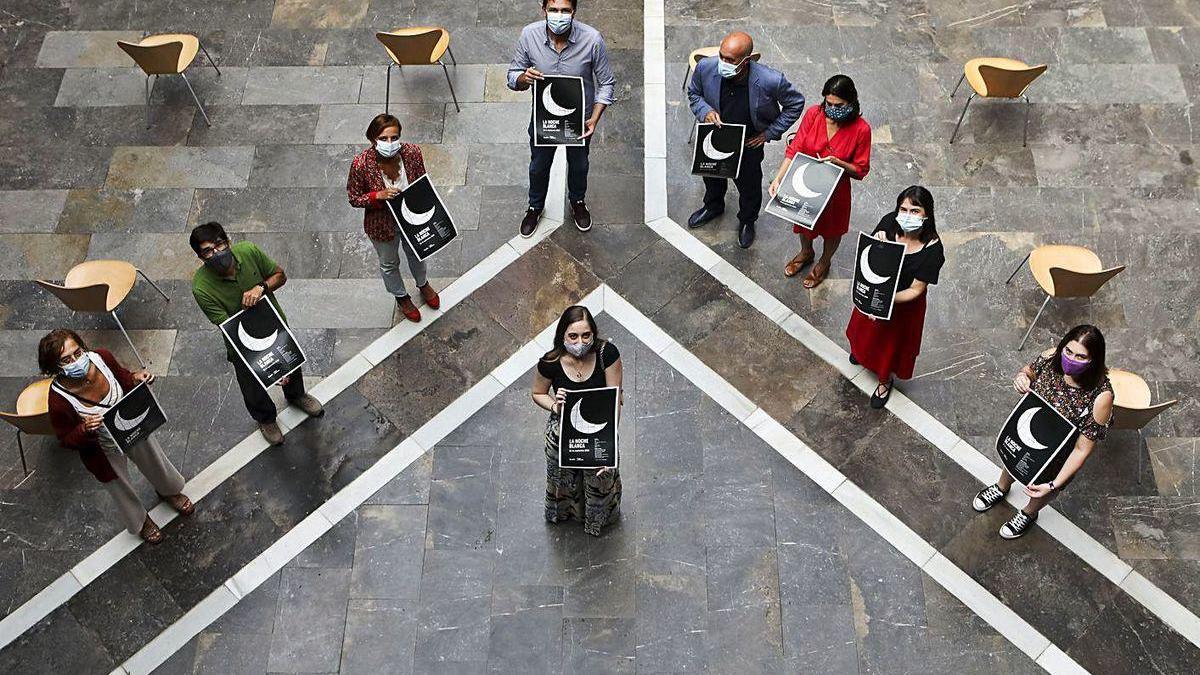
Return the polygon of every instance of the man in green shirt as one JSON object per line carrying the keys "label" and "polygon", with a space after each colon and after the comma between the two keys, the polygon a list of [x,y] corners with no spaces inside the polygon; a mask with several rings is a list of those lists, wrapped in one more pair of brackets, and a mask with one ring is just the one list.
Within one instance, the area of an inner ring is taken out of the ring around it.
{"label": "man in green shirt", "polygon": [[[281,267],[252,242],[231,243],[221,224],[209,222],[198,226],[191,232],[190,245],[204,263],[193,275],[192,291],[198,305],[212,323],[218,326],[240,310],[251,307],[266,296],[286,323],[286,317],[273,293],[286,283],[286,275]],[[233,347],[226,341],[227,359],[233,364],[237,381],[251,417],[257,421],[262,434],[271,445],[283,444],[283,435],[276,421],[277,412],[274,402],[234,351]],[[319,401],[305,391],[301,370],[297,369],[281,381],[285,398],[311,416],[320,416],[325,412]]]}

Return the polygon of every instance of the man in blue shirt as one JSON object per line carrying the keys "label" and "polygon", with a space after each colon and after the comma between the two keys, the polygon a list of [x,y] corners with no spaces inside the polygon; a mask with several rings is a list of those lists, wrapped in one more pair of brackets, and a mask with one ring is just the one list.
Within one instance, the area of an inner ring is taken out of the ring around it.
{"label": "man in blue shirt", "polygon": [[[526,90],[545,75],[567,75],[583,77],[585,109],[591,109],[591,114],[585,119],[584,146],[567,146],[567,187],[575,224],[580,231],[587,231],[591,226],[591,216],[584,202],[587,185],[589,140],[606,107],[612,103],[615,80],[602,36],[596,29],[575,19],[576,0],[541,0],[543,19],[523,27],[507,76],[509,89],[520,91]],[[556,148],[534,146],[532,119],[529,127],[531,156],[529,172],[529,205],[520,227],[522,237],[531,237],[535,230],[546,200],[551,166]]]}

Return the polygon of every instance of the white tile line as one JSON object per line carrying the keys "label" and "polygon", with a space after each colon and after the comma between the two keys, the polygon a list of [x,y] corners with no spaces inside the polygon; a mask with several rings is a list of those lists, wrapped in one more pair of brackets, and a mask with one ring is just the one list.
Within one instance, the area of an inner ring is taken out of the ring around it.
{"label": "white tile line", "polygon": [[[858,382],[856,378],[874,378],[862,368],[849,364],[847,352],[793,311],[782,313],[780,301],[666,215],[666,163],[649,144],[651,138],[666,138],[665,98],[657,110],[652,110],[648,95],[644,114],[647,143],[645,189],[654,199],[646,202],[646,224],[678,250],[713,276],[865,391],[875,388],[872,383]],[[1146,580],[1133,586],[1142,591],[1135,595],[1125,583],[1133,570],[1128,563],[1051,507],[1046,507],[1041,512],[1038,525],[1101,574],[1125,590],[1148,610],[1195,645],[1200,647],[1200,618],[1169,595]],[[984,484],[992,484],[1000,472],[1000,467],[933,417],[899,390],[895,389],[887,406],[891,412]],[[646,50],[666,54],[661,0],[646,0]],[[1018,509],[1029,500],[1023,495],[1011,490],[1006,501]],[[648,59],[644,68],[649,78],[650,63]]]}
{"label": "white tile line", "polygon": [[[557,199],[548,199],[538,229],[533,237],[525,238],[516,235],[440,291],[441,309],[422,308],[422,322],[402,321],[309,389],[309,393],[326,404],[410,339],[419,333],[562,225],[565,214],[566,152],[559,148],[552,165],[548,194],[561,196]],[[114,536],[33,597],[0,620],[0,649],[7,646],[140,545],[141,537],[123,531]],[[184,491],[198,507],[201,499],[269,447],[264,438],[256,430],[188,481]],[[308,417],[303,412],[291,405],[278,412],[277,421],[285,435]],[[164,527],[179,515],[166,504],[160,502],[148,512],[160,527]]]}

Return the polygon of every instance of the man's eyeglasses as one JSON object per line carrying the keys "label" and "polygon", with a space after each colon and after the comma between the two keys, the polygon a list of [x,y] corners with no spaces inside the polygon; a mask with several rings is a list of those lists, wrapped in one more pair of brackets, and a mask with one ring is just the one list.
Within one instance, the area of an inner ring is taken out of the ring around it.
{"label": "man's eyeglasses", "polygon": [[202,248],[199,254],[201,259],[207,260],[213,257],[216,253],[225,251],[229,249],[229,243],[226,241],[220,241],[213,246]]}

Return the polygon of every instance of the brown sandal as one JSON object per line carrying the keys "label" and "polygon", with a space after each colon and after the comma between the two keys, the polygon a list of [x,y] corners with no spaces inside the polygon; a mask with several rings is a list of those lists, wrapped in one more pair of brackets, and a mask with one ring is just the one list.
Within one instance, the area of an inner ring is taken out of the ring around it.
{"label": "brown sandal", "polygon": [[147,514],[145,521],[139,534],[142,539],[148,543],[154,545],[161,543],[164,537],[163,533]]}
{"label": "brown sandal", "polygon": [[194,511],[194,505],[187,496],[180,494],[165,496],[159,496],[165,501],[175,510],[183,516],[190,516]]}
{"label": "brown sandal", "polygon": [[823,283],[830,269],[830,264],[825,264],[823,268],[821,263],[816,263],[803,281],[804,288],[809,289],[814,289]]}
{"label": "brown sandal", "polygon": [[815,251],[802,251],[792,258],[785,266],[784,271],[785,276],[789,278],[794,277],[799,271],[812,262],[815,258]]}

